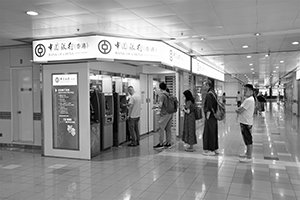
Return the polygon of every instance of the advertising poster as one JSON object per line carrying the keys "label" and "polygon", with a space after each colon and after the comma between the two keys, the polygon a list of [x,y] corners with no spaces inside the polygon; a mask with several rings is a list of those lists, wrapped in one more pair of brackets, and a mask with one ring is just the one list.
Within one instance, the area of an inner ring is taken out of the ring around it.
{"label": "advertising poster", "polygon": [[78,89],[77,74],[52,74],[52,88],[53,110],[53,149],[78,150],[79,150],[79,137],[78,104]]}

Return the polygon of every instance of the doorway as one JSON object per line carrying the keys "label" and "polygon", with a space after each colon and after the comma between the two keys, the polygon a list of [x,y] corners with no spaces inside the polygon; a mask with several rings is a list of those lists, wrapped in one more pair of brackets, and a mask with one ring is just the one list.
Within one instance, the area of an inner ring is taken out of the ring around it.
{"label": "doorway", "polygon": [[12,102],[12,142],[23,143],[34,143],[33,118],[33,94],[32,67],[23,67],[21,68],[11,68],[11,74]]}

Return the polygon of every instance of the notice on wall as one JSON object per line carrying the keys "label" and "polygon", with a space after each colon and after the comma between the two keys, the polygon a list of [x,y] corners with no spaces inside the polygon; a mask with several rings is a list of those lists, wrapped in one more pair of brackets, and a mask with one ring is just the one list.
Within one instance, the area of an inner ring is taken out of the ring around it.
{"label": "notice on wall", "polygon": [[53,149],[78,150],[79,150],[79,131],[78,108],[78,85],[77,78],[78,74],[52,74],[52,86],[53,114]]}

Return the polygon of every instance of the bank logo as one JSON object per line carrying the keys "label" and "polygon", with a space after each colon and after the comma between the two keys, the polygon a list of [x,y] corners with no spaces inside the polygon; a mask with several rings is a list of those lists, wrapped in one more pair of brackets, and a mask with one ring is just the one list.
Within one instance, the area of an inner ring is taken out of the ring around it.
{"label": "bank logo", "polygon": [[106,40],[101,40],[98,45],[98,47],[99,51],[103,54],[107,54],[110,53],[110,52],[112,48],[111,44]]}
{"label": "bank logo", "polygon": [[45,55],[46,51],[46,49],[44,45],[42,44],[38,44],[35,48],[35,52],[36,56],[41,57],[43,57]]}
{"label": "bank logo", "polygon": [[174,51],[170,50],[170,56],[169,54],[170,58],[170,61],[173,61],[173,52]]}
{"label": "bank logo", "polygon": [[55,79],[56,84],[57,83],[59,83],[59,78],[57,76]]}

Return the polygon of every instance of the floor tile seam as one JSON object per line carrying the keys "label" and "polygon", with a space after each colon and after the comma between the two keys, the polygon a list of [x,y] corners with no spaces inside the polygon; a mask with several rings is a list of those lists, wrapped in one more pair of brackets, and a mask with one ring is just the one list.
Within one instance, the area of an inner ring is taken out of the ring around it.
{"label": "floor tile seam", "polygon": [[[271,163],[275,161],[259,159],[254,159],[254,162],[251,164],[265,164],[272,165],[287,166],[291,166],[300,167],[300,163],[296,162],[282,161],[276,161],[275,165],[274,163]],[[233,162],[238,161],[239,158],[236,156],[237,157],[224,156],[220,159],[219,160],[220,156],[210,157],[206,157],[202,156],[204,157],[193,157],[196,159],[201,159],[218,160],[232,161]],[[169,154],[169,156],[180,157],[184,157],[187,155],[182,156],[185,152],[180,153],[180,155],[178,155],[170,154],[170,152],[168,152]],[[158,156],[162,156],[164,154],[158,154]],[[165,154],[164,156],[166,156]]]}

